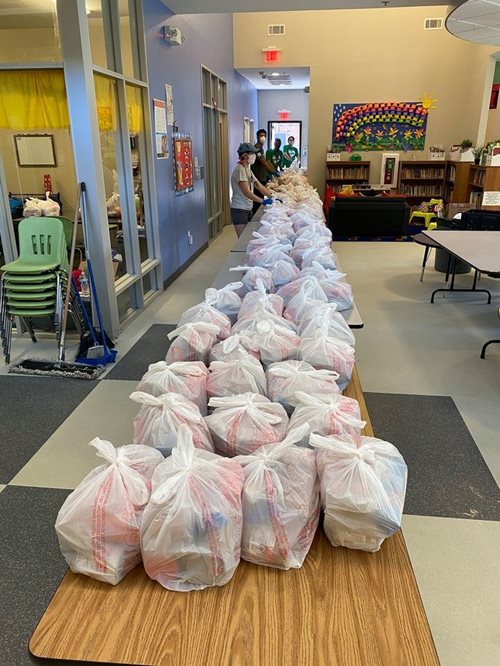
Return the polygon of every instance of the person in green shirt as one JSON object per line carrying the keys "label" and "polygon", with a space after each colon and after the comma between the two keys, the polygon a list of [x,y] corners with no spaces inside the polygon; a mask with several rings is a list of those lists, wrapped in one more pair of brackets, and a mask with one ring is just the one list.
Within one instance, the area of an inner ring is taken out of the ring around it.
{"label": "person in green shirt", "polygon": [[290,167],[295,159],[299,159],[299,151],[294,145],[295,140],[293,136],[288,137],[288,144],[284,147],[283,152],[283,166],[286,168]]}
{"label": "person in green shirt", "polygon": [[281,141],[278,137],[274,142],[274,149],[270,149],[266,151],[266,160],[271,163],[274,167],[276,171],[283,168],[283,152],[280,150],[281,146]]}

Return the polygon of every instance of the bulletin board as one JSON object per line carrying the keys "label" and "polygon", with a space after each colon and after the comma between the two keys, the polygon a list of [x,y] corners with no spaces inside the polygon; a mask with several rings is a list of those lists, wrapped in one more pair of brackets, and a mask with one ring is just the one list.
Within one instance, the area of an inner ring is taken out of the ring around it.
{"label": "bulletin board", "polygon": [[27,135],[14,135],[14,140],[18,164],[20,167],[47,166],[56,166],[56,163],[53,140],[53,135],[46,134],[42,135],[31,134]]}
{"label": "bulletin board", "polygon": [[193,181],[193,168],[192,145],[192,139],[188,136],[180,136],[174,135],[173,143],[174,145],[174,156],[175,186],[175,192],[176,196],[189,193],[194,190]]}

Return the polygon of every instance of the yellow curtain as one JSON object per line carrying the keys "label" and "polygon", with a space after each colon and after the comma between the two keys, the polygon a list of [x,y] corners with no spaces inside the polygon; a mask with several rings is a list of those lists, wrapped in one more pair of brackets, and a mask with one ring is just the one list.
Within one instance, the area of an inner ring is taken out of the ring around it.
{"label": "yellow curtain", "polygon": [[0,128],[20,130],[55,129],[70,128],[63,70],[0,70]]}
{"label": "yellow curtain", "polygon": [[143,119],[141,99],[141,89],[135,86],[126,83],[127,114],[128,116],[128,127],[130,134],[136,134],[143,131]]}
{"label": "yellow curtain", "polygon": [[115,82],[109,78],[99,74],[94,74],[94,82],[98,120],[99,129],[101,132],[106,131],[114,131],[117,125],[116,120],[116,101]]}

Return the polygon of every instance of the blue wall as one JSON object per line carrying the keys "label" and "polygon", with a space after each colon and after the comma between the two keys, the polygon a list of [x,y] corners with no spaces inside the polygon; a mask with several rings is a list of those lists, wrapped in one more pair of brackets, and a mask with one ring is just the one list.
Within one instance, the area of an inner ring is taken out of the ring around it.
{"label": "blue wall", "polygon": [[[243,139],[243,116],[257,118],[257,91],[248,81],[233,69],[233,31],[231,14],[188,15],[173,15],[160,0],[144,0],[143,5],[146,40],[150,98],[165,99],[165,83],[173,85],[174,114],[180,131],[190,132],[193,139],[193,155],[199,157],[200,167],[204,165],[202,114],[201,69],[202,64],[228,82],[228,92],[230,171],[237,158],[236,153],[237,146]],[[195,181],[194,192],[178,197],[174,197],[174,181],[172,157],[166,160],[155,160],[162,264],[164,281],[209,240],[205,208],[204,180]],[[168,20],[168,24],[179,28],[186,42],[179,46],[170,46],[163,40],[162,27]],[[188,229],[192,234],[194,239],[193,246],[188,244]]]}

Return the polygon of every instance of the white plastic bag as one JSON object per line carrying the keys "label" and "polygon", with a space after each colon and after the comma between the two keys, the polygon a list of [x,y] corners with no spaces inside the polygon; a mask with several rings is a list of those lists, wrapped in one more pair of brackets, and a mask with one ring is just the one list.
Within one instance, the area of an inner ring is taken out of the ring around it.
{"label": "white plastic bag", "polygon": [[272,274],[268,269],[261,266],[239,266],[228,269],[231,271],[243,271],[244,275],[241,280],[243,287],[239,292],[242,297],[245,293],[256,289],[258,280],[262,281],[266,290],[270,292],[273,290]]}
{"label": "white plastic bag", "polygon": [[159,465],[153,478],[153,491],[141,523],[141,547],[144,566],[147,575],[169,590],[178,591],[200,590],[210,586],[222,586],[231,579],[240,561],[242,522],[241,496],[243,481],[243,474],[240,466],[235,462],[195,448],[186,426],[180,428],[177,447],[172,451],[172,456]]}
{"label": "white plastic bag", "polygon": [[45,200],[37,198],[27,198],[23,210],[23,217],[40,216],[59,216],[60,212],[60,204],[50,198],[49,194],[47,191]]}
{"label": "white plastic bag", "polygon": [[313,276],[302,276],[280,288],[277,293],[283,298],[286,308],[288,306],[292,298],[300,294],[300,301],[305,299],[309,301],[313,300],[318,301],[327,302],[327,299],[322,288],[317,279]]}
{"label": "white plastic bag", "polygon": [[347,386],[351,378],[355,362],[354,349],[349,345],[342,341],[328,336],[324,329],[319,329],[315,336],[301,338],[299,349],[297,353],[297,359],[307,361],[314,367],[318,369],[322,369],[333,370],[339,374],[339,378],[337,382],[341,390]]}
{"label": "white plastic bag", "polygon": [[325,437],[313,434],[310,438],[310,445],[317,449],[317,462],[321,485],[321,500],[325,512],[324,529],[329,540],[334,545],[374,552],[378,550],[384,540],[399,529],[404,505],[407,477],[407,468],[402,456],[392,444],[373,437]]}
{"label": "white plastic bag", "polygon": [[239,333],[234,333],[225,340],[218,343],[212,348],[210,355],[210,362],[219,361],[224,361],[224,362],[242,359],[244,357],[250,356],[258,360],[260,359],[260,354],[257,348],[255,348],[248,344],[245,348],[241,343],[241,337]]}
{"label": "white plastic bag", "polygon": [[299,324],[307,307],[311,301],[320,301],[327,302],[327,298],[322,288],[317,279],[313,276],[306,276],[296,281],[299,285],[297,291],[288,301],[284,314],[285,318]]}
{"label": "white plastic bag", "polygon": [[148,370],[144,375],[137,387],[137,391],[145,392],[155,396],[159,396],[169,392],[178,393],[189,399],[197,405],[202,415],[207,415],[207,396],[206,385],[209,372],[205,365],[200,362],[180,362],[168,364],[164,361],[159,362],[149,365]]}
{"label": "white plastic bag", "polygon": [[265,309],[281,317],[283,313],[284,303],[282,298],[276,294],[268,294],[262,281],[258,279],[256,290],[246,294],[242,301],[238,315],[238,319],[253,316],[257,303],[262,303]]}
{"label": "white plastic bag", "polygon": [[248,392],[255,393],[259,393],[265,396],[267,388],[265,375],[261,364],[258,360],[248,355],[235,360],[214,362],[209,366],[210,374],[207,383],[207,393],[209,398],[216,397],[224,397],[237,395]]}
{"label": "white plastic bag", "polygon": [[195,322],[182,325],[167,335],[169,340],[174,340],[170,346],[166,355],[165,359],[167,363],[186,361],[199,361],[207,365],[209,361],[210,352],[217,339],[220,330],[218,326],[202,322]]}
{"label": "white plastic bag", "polygon": [[182,314],[178,323],[178,329],[186,324],[202,322],[214,325],[219,328],[218,337],[220,341],[226,338],[231,334],[231,322],[228,317],[213,306],[207,302],[202,302],[190,308]]}
{"label": "white plastic bag", "polygon": [[303,269],[311,266],[313,262],[316,262],[325,268],[334,270],[336,267],[335,255],[328,245],[319,249],[317,248],[312,248],[303,252],[301,267]]}
{"label": "white plastic bag", "polygon": [[248,345],[249,349],[258,349],[260,354],[260,359],[263,365],[296,358],[300,343],[300,337],[293,331],[270,320],[258,322],[253,330],[245,330],[241,331],[240,336],[242,345],[246,347]]}
{"label": "white plastic bag", "polygon": [[271,270],[274,288],[278,289],[282,286],[296,279],[300,276],[300,271],[298,267],[292,263],[282,260],[278,260],[272,265],[265,266]]}
{"label": "white plastic bag", "polygon": [[318,524],[320,508],[318,478],[314,451],[295,446],[295,441],[305,435],[307,427],[291,434],[280,443],[263,446],[250,456],[240,456],[235,459],[242,465],[245,477],[242,499],[243,515],[242,558],[252,563],[284,569],[301,567],[313,541]]}
{"label": "white plastic bag", "polygon": [[341,436],[359,436],[366,423],[361,420],[360,408],[357,400],[335,393],[311,393],[299,390],[294,396],[297,401],[295,410],[291,416],[288,428],[288,433],[296,429],[308,425],[305,437],[300,441],[300,445],[306,445],[308,441],[308,435],[314,433],[326,436],[330,435]]}
{"label": "white plastic bag", "polygon": [[267,397],[274,402],[282,404],[286,411],[291,414],[298,402],[296,394],[299,390],[309,394],[320,394],[331,395],[340,391],[336,381],[339,376],[336,372],[329,370],[317,370],[310,364],[304,361],[290,360],[269,365],[266,371],[267,385]]}
{"label": "white plastic bag", "polygon": [[209,402],[209,407],[215,407],[214,412],[205,418],[215,446],[216,452],[230,457],[251,453],[262,446],[283,440],[285,436],[288,420],[288,416],[282,406],[272,402],[262,395],[254,393],[245,393],[237,396],[221,398],[212,398]]}
{"label": "white plastic bag", "polygon": [[135,391],[129,397],[142,406],[134,419],[134,443],[154,447],[160,451],[164,456],[168,456],[176,445],[180,426],[185,423],[192,434],[195,447],[206,450],[213,451],[213,445],[208,429],[200,412],[195,404],[183,396],[177,393],[168,393],[158,397],[142,392]]}
{"label": "white plastic bag", "polygon": [[255,331],[260,323],[264,321],[272,322],[276,325],[282,326],[294,332],[298,329],[295,323],[273,313],[266,309],[264,305],[260,302],[256,302],[254,311],[246,316],[238,320],[232,328],[232,334],[241,334],[242,332]]}
{"label": "white plastic bag", "polygon": [[291,243],[287,246],[282,244],[275,244],[269,243],[268,245],[262,246],[253,250],[248,254],[247,261],[249,265],[256,266],[263,266],[263,267],[271,265],[278,261],[284,261],[291,264],[294,264],[294,260],[288,255],[292,248]]}
{"label": "white plastic bag", "polygon": [[55,528],[63,556],[74,573],[81,573],[116,586],[141,560],[139,541],[139,529],[143,510],[149,499],[153,472],[159,463],[163,461],[163,457],[157,450],[144,446],[125,446],[115,449],[110,442],[95,438],[88,444],[96,448],[98,457],[105,459],[105,464],[92,470],[66,499],[57,516]]}
{"label": "white plastic bag", "polygon": [[211,305],[224,314],[229,318],[232,324],[235,322],[241,305],[241,298],[238,293],[243,286],[243,282],[232,282],[219,289],[208,288],[205,293],[205,299],[207,303]]}
{"label": "white plastic bag", "polygon": [[355,348],[355,337],[348,325],[345,319],[337,310],[337,305],[334,303],[326,303],[315,301],[310,301],[303,310],[301,320],[298,326],[299,335],[303,337],[314,337],[318,330],[323,330],[329,336],[343,341]]}

